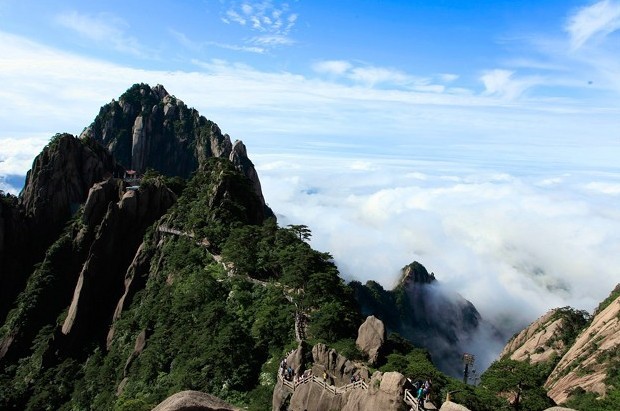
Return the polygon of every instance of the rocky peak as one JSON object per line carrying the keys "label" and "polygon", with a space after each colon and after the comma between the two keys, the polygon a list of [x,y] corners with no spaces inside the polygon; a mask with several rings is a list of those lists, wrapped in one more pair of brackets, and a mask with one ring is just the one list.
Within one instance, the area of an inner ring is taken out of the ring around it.
{"label": "rocky peak", "polygon": [[[264,200],[257,172],[249,159],[244,145],[239,141],[233,146],[229,136],[223,133],[217,125],[199,114],[195,109],[187,107],[183,102],[167,92],[161,84],[152,88],[146,84],[136,84],[126,91],[118,100],[103,106],[92,124],[83,131],[82,137],[91,137],[105,146],[125,168],[134,170],[140,174],[150,168],[168,176],[179,176],[187,179],[195,170],[206,168],[209,159],[214,157],[229,159],[252,182],[254,190],[264,205]],[[274,215],[266,207],[267,214]]]}
{"label": "rocky peak", "polygon": [[423,284],[430,284],[436,281],[434,273],[429,274],[425,267],[421,264],[416,261],[404,267],[401,272],[402,272],[400,284],[406,286],[412,283]]}

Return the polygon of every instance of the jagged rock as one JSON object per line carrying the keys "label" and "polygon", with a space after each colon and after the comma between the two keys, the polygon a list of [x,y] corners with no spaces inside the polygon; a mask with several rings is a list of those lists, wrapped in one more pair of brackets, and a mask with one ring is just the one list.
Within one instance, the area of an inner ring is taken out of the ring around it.
{"label": "jagged rock", "polygon": [[239,411],[239,409],[212,395],[197,391],[192,391],[188,390],[177,393],[169,397],[154,408],[152,411]]}
{"label": "jagged rock", "polygon": [[376,363],[379,357],[379,353],[387,337],[385,327],[382,321],[374,316],[369,316],[359,328],[356,343],[360,350],[367,354],[369,359],[368,360],[371,365]]}
{"label": "jagged rock", "polygon": [[[327,372],[330,383],[337,386],[345,385],[349,383],[352,375],[362,372],[361,377],[368,378],[367,369],[349,360],[345,357],[337,353],[337,351],[326,346],[325,344],[320,343],[315,345],[312,349],[313,364],[312,371],[314,375],[321,376],[324,371]],[[366,370],[366,375],[363,374],[364,370]]]}
{"label": "jagged rock", "polygon": [[620,345],[620,297],[618,297],[602,311],[595,316],[589,326],[581,332],[574,343],[561,359],[547,380],[544,387],[548,389],[548,396],[558,404],[562,403],[567,400],[576,387],[604,396],[607,389],[605,380],[610,359],[617,358],[613,353]]}
{"label": "jagged rock", "polygon": [[112,324],[108,333],[106,341],[107,348],[110,349],[114,335],[116,321],[120,318],[121,314],[125,308],[131,304],[134,295],[145,286],[150,267],[150,263],[155,250],[146,248],[144,241],[139,247],[133,260],[125,275],[124,286],[124,291],[121,297],[118,301],[112,317]]}

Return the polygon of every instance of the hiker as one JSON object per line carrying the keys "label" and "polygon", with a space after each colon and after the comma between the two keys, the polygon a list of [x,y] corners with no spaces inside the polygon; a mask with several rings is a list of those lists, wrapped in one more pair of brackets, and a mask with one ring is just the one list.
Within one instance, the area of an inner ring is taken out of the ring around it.
{"label": "hiker", "polygon": [[425,393],[423,385],[422,387],[421,385],[417,392],[416,400],[417,400],[418,409],[423,409],[424,411],[424,399]]}
{"label": "hiker", "polygon": [[432,379],[429,378],[425,383],[424,385],[425,397],[425,401],[430,401],[430,394],[432,386]]}

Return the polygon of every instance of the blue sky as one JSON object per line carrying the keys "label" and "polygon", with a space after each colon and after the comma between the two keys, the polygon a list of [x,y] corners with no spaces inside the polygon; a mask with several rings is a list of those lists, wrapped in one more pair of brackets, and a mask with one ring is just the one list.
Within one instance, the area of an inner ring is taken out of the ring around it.
{"label": "blue sky", "polygon": [[[387,286],[394,283],[399,268],[417,259],[437,274],[438,278],[470,299],[486,314],[509,327],[531,320],[553,306],[570,305],[591,310],[620,280],[620,214],[617,208],[620,185],[620,1],[320,1],[80,1],[0,0],[0,177],[0,189],[16,192],[35,156],[55,132],[81,133],[101,107],[136,82],[159,84],[216,123],[234,139],[242,139],[258,168],[267,200],[284,223],[307,224],[314,231],[313,246],[332,253],[346,278],[377,279]],[[505,321],[508,312],[518,312],[521,318]]]}

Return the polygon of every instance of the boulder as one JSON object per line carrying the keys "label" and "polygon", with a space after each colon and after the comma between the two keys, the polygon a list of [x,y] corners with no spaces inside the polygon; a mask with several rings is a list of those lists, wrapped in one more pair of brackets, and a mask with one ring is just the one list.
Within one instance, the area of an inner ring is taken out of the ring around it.
{"label": "boulder", "polygon": [[440,411],[471,411],[466,407],[464,406],[450,401],[447,401],[442,404]]}
{"label": "boulder", "polygon": [[177,393],[169,397],[155,407],[152,411],[238,411],[239,409],[212,395],[197,391],[192,391],[188,390]]}
{"label": "boulder", "polygon": [[368,355],[370,364],[376,364],[379,358],[380,351],[386,339],[386,330],[382,321],[374,316],[369,316],[359,328],[356,343],[359,349]]}

